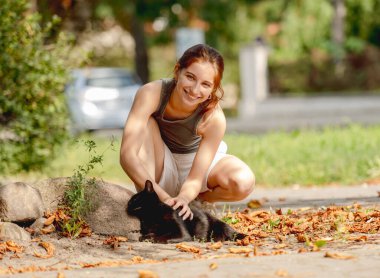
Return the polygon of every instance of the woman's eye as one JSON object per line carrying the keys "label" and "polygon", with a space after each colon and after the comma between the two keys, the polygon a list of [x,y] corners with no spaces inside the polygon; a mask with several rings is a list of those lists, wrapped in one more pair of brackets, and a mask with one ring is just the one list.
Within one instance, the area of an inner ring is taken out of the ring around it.
{"label": "woman's eye", "polygon": [[194,80],[194,77],[190,75],[187,75],[187,78],[190,80]]}

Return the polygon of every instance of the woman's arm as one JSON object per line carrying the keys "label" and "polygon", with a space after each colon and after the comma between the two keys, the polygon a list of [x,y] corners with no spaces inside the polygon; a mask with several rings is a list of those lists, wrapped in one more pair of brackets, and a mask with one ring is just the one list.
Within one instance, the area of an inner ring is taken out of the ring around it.
{"label": "woman's arm", "polygon": [[182,206],[183,208],[178,215],[182,216],[185,220],[189,215],[192,219],[192,213],[188,206],[189,203],[197,197],[201,189],[203,180],[213,160],[224,135],[226,127],[226,121],[223,112],[219,106],[209,115],[206,115],[200,124],[198,130],[198,134],[202,136],[202,139],[191,168],[189,174],[181,188],[179,195],[175,198],[172,199],[173,207],[175,209]]}
{"label": "woman's arm", "polygon": [[154,81],[141,87],[137,93],[126,123],[124,128],[120,152],[120,163],[123,169],[135,184],[140,191],[144,188],[146,180],[149,180],[153,182],[154,188],[160,199],[163,201],[171,197],[156,183],[154,173],[150,173],[138,155],[144,141],[142,136],[145,134],[149,119],[155,111],[159,105],[162,82],[160,81]]}

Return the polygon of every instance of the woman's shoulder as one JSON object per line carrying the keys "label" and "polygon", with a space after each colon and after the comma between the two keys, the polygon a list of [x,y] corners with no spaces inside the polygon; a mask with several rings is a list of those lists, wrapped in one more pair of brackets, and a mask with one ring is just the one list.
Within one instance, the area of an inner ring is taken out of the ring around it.
{"label": "woman's shoulder", "polygon": [[215,107],[205,112],[199,124],[198,129],[198,133],[203,133],[207,130],[214,127],[218,127],[223,129],[224,131],[225,129],[226,123],[226,119],[223,111],[219,104],[218,103]]}
{"label": "woman's shoulder", "polygon": [[161,80],[156,80],[149,82],[145,84],[139,88],[138,92],[146,93],[149,92],[149,93],[160,92],[162,88],[163,81]]}

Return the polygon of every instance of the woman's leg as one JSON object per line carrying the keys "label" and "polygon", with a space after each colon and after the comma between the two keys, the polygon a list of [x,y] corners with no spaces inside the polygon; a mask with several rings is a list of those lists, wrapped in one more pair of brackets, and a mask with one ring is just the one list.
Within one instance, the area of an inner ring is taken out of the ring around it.
{"label": "woman's leg", "polygon": [[153,117],[151,117],[148,122],[145,132],[142,137],[143,143],[139,151],[138,155],[142,162],[145,168],[148,172],[151,177],[154,177],[156,182],[158,183],[162,174],[163,170],[164,162],[164,144],[160,134],[159,128],[157,123]]}
{"label": "woman's leg", "polygon": [[203,193],[199,194],[199,198],[207,202],[228,201],[236,201],[241,200],[248,196],[252,192],[255,182],[255,176],[249,167],[242,161],[236,157],[231,155],[228,155],[222,159],[213,167],[208,176],[207,185],[211,191],[207,191]]}

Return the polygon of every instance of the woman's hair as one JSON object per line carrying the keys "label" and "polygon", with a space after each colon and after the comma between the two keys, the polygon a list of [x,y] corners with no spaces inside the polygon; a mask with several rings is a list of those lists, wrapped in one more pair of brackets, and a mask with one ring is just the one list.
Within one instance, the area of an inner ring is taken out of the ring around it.
{"label": "woman's hair", "polygon": [[195,62],[208,62],[212,64],[216,70],[216,74],[214,80],[214,87],[212,92],[211,97],[208,101],[204,112],[215,107],[224,94],[223,89],[221,85],[221,81],[223,76],[224,68],[224,60],[221,54],[215,49],[205,44],[198,44],[191,47],[184,52],[177,62],[174,68],[174,75],[177,76],[181,70],[187,68]]}

